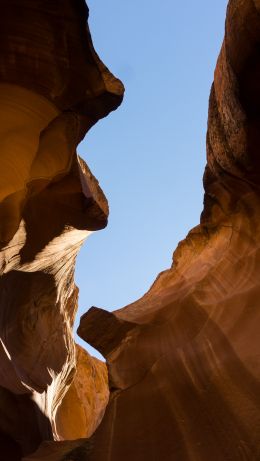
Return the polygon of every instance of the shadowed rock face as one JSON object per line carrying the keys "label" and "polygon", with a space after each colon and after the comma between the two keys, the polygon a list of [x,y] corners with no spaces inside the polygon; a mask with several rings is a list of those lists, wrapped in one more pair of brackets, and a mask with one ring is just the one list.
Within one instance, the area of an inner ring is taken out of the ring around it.
{"label": "shadowed rock face", "polygon": [[[77,306],[78,290],[74,283],[74,269],[76,256],[83,242],[91,232],[106,227],[108,211],[107,202],[97,182],[82,159],[77,156],[76,147],[92,125],[120,105],[123,95],[123,85],[111,75],[95,53],[87,26],[88,9],[83,0],[46,1],[42,0],[4,0],[1,4],[0,31],[0,276],[0,459],[14,461],[36,450],[43,440],[62,440],[68,433],[71,422],[61,402],[73,379],[77,368],[76,377],[70,390],[86,399],[82,403],[74,399],[74,411],[86,416],[82,427],[71,434],[72,438],[91,435],[102,416],[108,397],[106,365],[91,358],[82,350],[76,355],[72,329]],[[86,383],[89,387],[89,393],[79,388]],[[87,376],[81,377],[84,369]],[[59,408],[59,418],[55,417]]]}
{"label": "shadowed rock face", "polygon": [[225,37],[218,61],[210,97],[207,140],[207,164],[204,177],[205,199],[200,223],[179,245],[173,256],[173,266],[159,276],[149,291],[141,300],[111,314],[102,309],[92,308],[82,317],[79,332],[80,336],[100,350],[107,360],[109,370],[110,400],[101,424],[89,440],[58,443],[45,443],[28,461],[58,460],[95,461],[143,461],[147,460],[184,461],[256,461],[260,459],[260,367],[259,363],[260,235],[259,153],[260,141],[260,91],[259,80],[260,58],[260,2],[249,0],[231,0],[228,5]]}
{"label": "shadowed rock face", "polygon": [[[122,98],[122,86],[108,72],[96,57],[84,25],[87,11],[83,2],[52,2],[9,1],[6,5],[1,71],[3,110],[2,118],[3,166],[9,181],[3,179],[1,234],[2,248],[1,311],[1,370],[0,439],[6,458],[18,460],[46,440],[34,454],[22,458],[29,461],[159,461],[256,461],[260,460],[259,311],[260,283],[260,196],[259,192],[260,102],[259,70],[260,66],[260,2],[256,0],[230,0],[227,13],[226,34],[218,61],[210,97],[207,142],[207,164],[204,177],[205,199],[200,223],[179,245],[174,254],[172,267],[160,275],[146,295],[135,303],[112,313],[93,307],[81,318],[79,334],[106,356],[109,373],[110,399],[102,422],[90,438],[80,439],[84,434],[89,437],[102,417],[107,398],[105,369],[78,349],[76,361],[71,329],[76,307],[77,293],[72,279],[76,254],[87,232],[106,225],[107,207],[104,197],[86,166],[75,154],[76,145],[93,123],[118,105]],[[13,19],[9,6],[15,7],[24,20]],[[14,139],[7,135],[12,125]],[[11,140],[17,155],[10,151]],[[52,437],[67,441],[51,442]]]}

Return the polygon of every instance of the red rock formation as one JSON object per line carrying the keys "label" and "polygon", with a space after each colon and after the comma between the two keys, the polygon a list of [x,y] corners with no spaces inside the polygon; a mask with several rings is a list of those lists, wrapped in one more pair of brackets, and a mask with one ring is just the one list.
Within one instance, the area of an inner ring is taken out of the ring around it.
{"label": "red rock formation", "polygon": [[[56,412],[73,379],[76,365],[75,347],[72,330],[77,304],[77,289],[74,283],[74,269],[77,252],[90,232],[106,227],[108,211],[107,202],[97,182],[83,161],[76,154],[77,145],[91,126],[118,106],[122,100],[123,86],[109,72],[96,55],[86,23],[88,10],[83,0],[52,1],[48,0],[3,0],[1,4],[0,31],[0,265],[1,272],[0,285],[0,459],[14,461],[34,451],[42,440],[61,439],[56,427]],[[88,436],[98,421],[102,411],[102,402],[92,410],[93,419],[83,435]],[[99,375],[104,377],[104,370],[97,365],[93,365]],[[62,430],[66,430],[64,420]],[[77,373],[75,383],[79,381]]]}
{"label": "red rock formation", "polygon": [[[259,129],[260,91],[259,82],[260,0],[229,0],[225,37],[217,65],[210,98],[207,143],[207,164],[204,177],[205,199],[200,225],[191,231],[174,253],[172,268],[161,274],[144,297],[126,308],[110,313],[94,307],[82,317],[79,334],[105,355],[109,368],[110,399],[103,420],[91,438],[59,442],[45,441],[33,455],[23,458],[27,461],[151,461],[258,461],[260,457],[259,314],[260,272]],[[30,453],[43,438],[68,437],[72,427],[66,424],[67,402],[79,402],[77,384],[82,382],[81,366],[66,398],[64,393],[72,380],[75,365],[74,346],[71,331],[77,296],[73,280],[73,271],[76,253],[87,231],[103,227],[106,222],[106,206],[103,196],[84,165],[74,154],[77,143],[92,124],[121,101],[121,85],[110,76],[97,59],[83,26],[85,10],[82,1],[60,3],[24,0],[8,1],[4,21],[0,73],[3,84],[0,89],[4,109],[1,116],[3,169],[9,177],[2,185],[2,225],[1,356],[0,442],[5,458],[20,459],[22,453]],[[16,23],[8,5],[16,8],[20,16]],[[14,162],[11,140],[18,150]],[[83,413],[78,405],[72,416]],[[14,131],[14,139],[8,136],[11,126]]]}
{"label": "red rock formation", "polygon": [[77,353],[76,370],[74,378],[69,388],[58,409],[55,420],[56,431],[59,435],[59,440],[73,440],[91,436],[101,421],[109,398],[108,377],[107,368],[105,363],[92,357],[83,349],[77,345]]}
{"label": "red rock formation", "polygon": [[174,253],[172,268],[160,274],[148,293],[140,300],[123,309],[110,313],[94,307],[82,317],[78,333],[106,356],[109,367],[110,401],[101,424],[89,441],[67,442],[55,445],[45,444],[29,460],[34,461],[71,459],[79,461],[143,461],[147,460],[184,461],[256,461],[260,459],[260,368],[259,364],[260,232],[259,156],[260,136],[259,126],[260,96],[259,76],[260,66],[260,2],[255,0],[231,0],[228,7],[225,37],[217,65],[210,98],[207,143],[207,164],[204,177],[205,199],[200,225],[191,231]]}
{"label": "red rock formation", "polygon": [[[259,84],[260,70],[260,3],[249,0],[231,0],[227,11],[226,34],[218,61],[210,98],[207,143],[207,165],[204,178],[205,200],[200,226],[192,230],[184,241],[180,243],[174,255],[172,268],[160,275],[148,293],[139,301],[112,314],[93,308],[82,318],[79,334],[102,352],[107,359],[112,393],[105,417],[92,439],[88,461],[128,460],[219,461],[260,460],[260,365],[259,361],[260,341],[259,333],[260,265],[260,197],[259,193],[260,163],[260,88]],[[104,333],[100,339],[98,333],[101,329]]]}

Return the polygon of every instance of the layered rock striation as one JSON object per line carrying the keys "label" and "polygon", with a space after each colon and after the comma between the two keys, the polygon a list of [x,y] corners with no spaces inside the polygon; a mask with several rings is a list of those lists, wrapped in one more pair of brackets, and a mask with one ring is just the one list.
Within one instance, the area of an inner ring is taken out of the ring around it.
{"label": "layered rock striation", "polygon": [[147,294],[137,302],[111,314],[94,307],[82,317],[78,334],[102,352],[108,361],[111,396],[103,421],[92,438],[88,456],[80,458],[90,461],[129,460],[216,461],[257,461],[260,457],[260,342],[259,329],[260,311],[259,307],[260,291],[260,107],[260,2],[249,0],[232,0],[228,3],[225,37],[217,64],[210,96],[207,139],[207,164],[204,176],[205,199],[200,223],[179,245],[173,256],[173,266],[159,276]]}
{"label": "layered rock striation", "polygon": [[[108,207],[105,197],[84,161],[76,154],[76,147],[92,125],[119,105],[123,95],[123,86],[108,70],[95,54],[87,24],[88,11],[85,1],[5,0],[1,2],[0,31],[0,297],[0,459],[14,461],[36,450],[42,440],[61,440],[68,431],[65,410],[59,406],[73,380],[74,395],[80,383],[84,387],[87,382],[96,404],[86,401],[80,404],[88,415],[81,430],[72,433],[72,437],[88,436],[93,432],[104,410],[108,395],[106,364],[95,363],[84,351],[76,352],[72,329],[77,306],[78,291],[74,281],[75,258],[82,244],[91,232],[105,227],[107,223]],[[97,380],[89,373],[95,369]],[[88,393],[87,389],[79,394],[83,397]],[[100,398],[95,396],[96,391],[100,393]],[[84,369],[87,376],[81,377]]]}
{"label": "layered rock striation", "polygon": [[137,302],[112,313],[93,307],[81,319],[79,335],[102,353],[107,361],[110,392],[109,402],[102,420],[108,396],[105,365],[94,361],[81,349],[75,350],[72,328],[77,302],[77,292],[73,278],[76,253],[89,232],[105,227],[107,218],[107,203],[97,183],[82,160],[76,156],[76,145],[92,125],[122,101],[123,87],[98,60],[85,27],[87,11],[83,1],[50,2],[23,0],[5,2],[0,60],[1,136],[2,179],[1,188],[1,302],[0,441],[4,459],[35,461],[158,461],[258,461],[260,457],[260,366],[259,362],[260,236],[260,114],[260,2],[256,0],[229,0],[224,41],[218,60],[210,96],[207,141],[207,163],[204,177],[205,199],[200,222],[179,245],[173,256],[173,266],[159,276],[147,294]]}
{"label": "layered rock striation", "polygon": [[259,275],[260,267],[259,136],[260,3],[252,0],[231,0],[228,5],[225,37],[217,65],[210,97],[207,142],[207,164],[204,177],[205,199],[200,225],[191,231],[174,253],[172,268],[160,274],[148,293],[140,300],[125,308],[111,313],[93,307],[81,318],[79,335],[103,353],[109,366],[110,400],[102,422],[90,440],[83,443],[79,441],[71,445],[64,443],[54,446],[46,444],[30,459],[43,460],[49,453],[53,453],[53,460],[69,459],[95,461],[139,460],[214,461],[256,461],[260,458],[259,303],[260,292]]}

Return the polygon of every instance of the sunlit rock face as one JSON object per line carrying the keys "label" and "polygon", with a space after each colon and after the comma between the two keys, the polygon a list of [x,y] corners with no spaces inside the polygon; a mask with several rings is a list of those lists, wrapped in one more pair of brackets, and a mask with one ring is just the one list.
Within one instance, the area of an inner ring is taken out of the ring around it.
{"label": "sunlit rock face", "polygon": [[[87,25],[88,10],[83,0],[48,1],[44,0],[5,0],[1,2],[0,29],[0,290],[0,459],[14,461],[36,450],[42,440],[61,440],[69,435],[70,420],[66,420],[65,407],[59,408],[63,398],[73,381],[71,390],[81,402],[75,402],[75,412],[85,415],[84,426],[74,430],[70,437],[89,436],[100,421],[108,398],[108,391],[105,365],[95,361],[80,350],[76,353],[72,330],[77,304],[78,291],[74,283],[74,269],[76,256],[83,242],[91,232],[105,227],[107,223],[108,207],[105,197],[84,161],[77,156],[76,147],[92,125],[117,107],[122,100],[123,86],[107,70],[94,51]],[[79,387],[89,386],[88,391]]]}
{"label": "sunlit rock face", "polygon": [[108,375],[106,364],[103,362],[90,356],[84,349],[77,345],[76,358],[76,372],[72,383],[69,388],[58,409],[55,420],[57,432],[60,440],[72,440],[91,436],[102,419],[109,398]]}
{"label": "sunlit rock face", "polygon": [[[144,298],[125,308],[111,313],[93,307],[82,318],[78,333],[106,357],[109,371],[108,379],[105,365],[93,359],[73,342],[72,329],[77,303],[77,289],[74,283],[75,258],[82,243],[89,233],[106,226],[108,209],[104,195],[85,163],[76,155],[76,146],[92,125],[117,107],[122,100],[123,86],[108,71],[95,54],[86,24],[88,11],[84,1],[4,0],[1,5],[0,76],[0,265],[1,269],[0,290],[0,458],[5,460],[58,461],[159,461],[256,461],[260,460],[259,311],[260,287],[260,196],[259,192],[260,102],[260,2],[256,0],[231,0],[228,7],[225,38],[217,65],[210,97],[207,142],[207,164],[204,177],[205,199],[200,223],[179,245],[174,254],[172,267],[160,275]],[[107,378],[110,386],[109,404],[103,416],[108,397]]]}
{"label": "sunlit rock face", "polygon": [[210,97],[207,142],[207,164],[204,177],[205,199],[200,223],[179,245],[174,254],[172,267],[159,276],[147,294],[137,302],[113,313],[92,307],[81,319],[79,334],[106,357],[109,368],[110,400],[101,424],[89,440],[45,444],[27,460],[36,461],[50,460],[99,461],[158,461],[256,461],[260,459],[260,366],[259,361],[260,339],[259,331],[260,267],[260,196],[259,192],[260,156],[260,85],[260,2],[255,0],[231,0],[228,6],[225,38],[218,61]]}

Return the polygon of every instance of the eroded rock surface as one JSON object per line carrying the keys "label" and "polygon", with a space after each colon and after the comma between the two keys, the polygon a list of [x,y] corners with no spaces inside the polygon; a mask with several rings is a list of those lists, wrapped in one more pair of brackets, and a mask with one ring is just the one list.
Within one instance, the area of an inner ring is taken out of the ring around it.
{"label": "eroded rock surface", "polygon": [[[73,380],[77,363],[72,329],[77,306],[77,288],[74,283],[74,269],[76,256],[83,242],[91,232],[106,227],[108,211],[106,198],[84,161],[77,156],[76,147],[92,125],[119,105],[123,95],[123,86],[106,68],[95,53],[87,25],[88,9],[83,0],[48,1],[44,0],[5,0],[1,2],[0,29],[0,292],[0,459],[11,461],[21,460],[21,456],[34,452],[43,440],[63,439],[56,426],[56,414],[61,402]],[[99,380],[104,394],[100,400],[93,394],[94,402],[86,402],[86,412],[93,411],[91,421],[86,418],[84,431],[77,432],[77,437],[90,434],[100,419],[107,396],[104,365],[92,362],[88,369],[96,371],[97,379],[94,385],[86,373],[85,382],[98,387]],[[83,352],[79,352],[80,363],[73,386],[81,382],[80,373],[85,361]],[[66,423],[63,416],[62,432],[67,433]]]}
{"label": "eroded rock surface", "polygon": [[[172,267],[160,275],[144,298],[125,308],[111,313],[93,307],[82,318],[78,333],[106,356],[109,373],[110,399],[102,422],[93,433],[102,416],[107,397],[105,365],[95,363],[79,348],[76,361],[75,347],[71,331],[77,303],[77,292],[73,279],[74,264],[78,249],[89,232],[104,227],[107,219],[107,203],[86,165],[75,154],[76,145],[94,122],[116,107],[122,99],[122,86],[104,67],[95,54],[85,24],[87,11],[83,1],[52,1],[8,0],[2,16],[0,67],[0,111],[2,171],[1,196],[1,314],[0,429],[1,457],[15,461],[32,452],[44,440],[37,452],[22,458],[29,461],[159,461],[256,461],[260,460],[259,310],[260,288],[260,195],[259,191],[260,103],[260,2],[256,0],[230,0],[227,13],[226,34],[218,61],[210,97],[207,142],[207,164],[204,177],[205,199],[200,223],[179,245],[174,254]],[[80,426],[73,427],[76,418]],[[55,442],[51,438],[68,440]]]}
{"label": "eroded rock surface", "polygon": [[225,37],[218,61],[210,97],[207,142],[207,164],[204,177],[205,199],[200,225],[191,231],[174,253],[172,268],[160,274],[148,293],[136,303],[112,313],[94,307],[82,317],[79,334],[105,355],[109,366],[110,400],[102,422],[90,440],[43,445],[30,459],[36,461],[48,459],[55,461],[69,459],[80,461],[159,461],[256,461],[260,459],[260,365],[259,361],[260,237],[259,155],[260,139],[259,123],[260,99],[259,73],[260,69],[260,2],[251,0],[229,0]]}
{"label": "eroded rock surface", "polygon": [[103,362],[90,356],[84,349],[77,345],[76,362],[76,371],[73,381],[59,407],[55,418],[56,428],[60,440],[74,440],[79,438],[90,437],[97,427],[102,419],[109,398],[108,375],[106,364]]}
{"label": "eroded rock surface", "polygon": [[[205,197],[200,226],[191,231],[174,253],[172,268],[160,275],[150,290],[140,301],[113,313],[113,323],[108,313],[93,309],[83,317],[79,333],[96,347],[101,349],[109,364],[109,373],[112,392],[109,405],[101,425],[91,440],[90,454],[85,459],[91,461],[126,460],[221,461],[260,460],[260,338],[259,334],[260,306],[260,198],[259,194],[260,152],[260,88],[259,84],[260,58],[260,3],[249,0],[231,0],[228,6],[225,38],[218,61],[210,97],[207,142],[207,165],[204,177]],[[113,349],[98,333],[101,321],[107,338],[110,324],[113,332]],[[125,322],[126,328],[122,338],[122,326]],[[96,316],[96,335],[93,334]]]}

